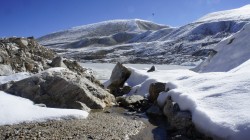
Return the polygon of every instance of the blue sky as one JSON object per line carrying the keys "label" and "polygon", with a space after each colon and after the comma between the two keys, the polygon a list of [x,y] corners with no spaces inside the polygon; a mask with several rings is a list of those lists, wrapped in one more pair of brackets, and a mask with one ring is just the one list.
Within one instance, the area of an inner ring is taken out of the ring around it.
{"label": "blue sky", "polygon": [[154,22],[174,26],[180,26],[186,24],[195,20],[208,13],[216,11],[232,9],[240,7],[250,3],[250,0],[0,0],[0,37],[19,36],[25,36],[23,37],[32,36],[39,37],[46,34],[76,26],[88,24],[107,20],[118,19],[132,19],[136,18],[153,21]]}

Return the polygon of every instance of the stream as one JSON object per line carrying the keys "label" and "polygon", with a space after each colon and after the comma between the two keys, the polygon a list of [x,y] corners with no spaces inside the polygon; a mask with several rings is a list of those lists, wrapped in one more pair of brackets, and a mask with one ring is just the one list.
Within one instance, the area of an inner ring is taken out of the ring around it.
{"label": "stream", "polygon": [[[165,117],[149,117],[144,113],[132,113],[125,109],[120,107],[113,107],[105,109],[106,112],[112,113],[123,116],[123,117],[137,120],[141,121],[145,124],[145,128],[140,131],[137,135],[131,136],[130,137],[131,140],[167,140],[168,137],[167,132],[167,128],[168,126]],[[95,77],[103,83],[103,82],[107,81],[110,77],[115,64],[105,63],[81,63],[81,66],[92,69],[94,72]],[[191,66],[187,66],[167,65],[153,65],[155,66],[157,70],[164,70],[169,69],[167,70],[178,69],[187,69],[192,68]],[[144,70],[148,70],[152,65],[146,64],[123,64],[127,67],[132,67],[138,69]]]}

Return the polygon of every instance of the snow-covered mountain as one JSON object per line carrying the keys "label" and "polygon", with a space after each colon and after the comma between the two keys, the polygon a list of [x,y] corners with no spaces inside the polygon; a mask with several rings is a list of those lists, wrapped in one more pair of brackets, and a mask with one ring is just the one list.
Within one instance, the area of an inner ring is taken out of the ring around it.
{"label": "snow-covered mountain", "polygon": [[244,25],[250,22],[250,5],[249,5],[236,9],[217,12],[209,14],[189,24],[176,28],[156,24],[148,21],[140,20],[117,20],[109,21],[72,28],[71,29],[50,34],[37,39],[43,45],[53,48],[64,56],[69,57],[83,61],[102,62],[118,62],[116,61],[131,63],[147,63],[184,64],[191,64],[198,61],[203,60],[211,53],[215,52],[214,47],[222,40],[232,35],[241,30]]}
{"label": "snow-covered mountain", "polygon": [[237,33],[227,38],[222,41],[214,48],[217,53],[213,56],[210,56],[212,57],[207,59],[193,70],[201,72],[225,72],[230,70],[240,65],[249,59],[250,59],[250,39],[249,41],[250,33],[250,24],[247,24]]}
{"label": "snow-covered mountain", "polygon": [[110,45],[119,43],[124,42],[132,38],[138,34],[142,33],[149,30],[158,30],[164,28],[168,28],[167,26],[161,25],[156,24],[151,22],[137,19],[133,19],[135,20],[114,20],[106,21],[98,23],[74,27],[70,29],[63,31],[56,32],[48,35],[46,35],[38,39],[43,46],[56,47],[62,47],[62,48],[66,47],[66,48],[70,47],[74,48],[85,47],[91,45],[91,44]]}

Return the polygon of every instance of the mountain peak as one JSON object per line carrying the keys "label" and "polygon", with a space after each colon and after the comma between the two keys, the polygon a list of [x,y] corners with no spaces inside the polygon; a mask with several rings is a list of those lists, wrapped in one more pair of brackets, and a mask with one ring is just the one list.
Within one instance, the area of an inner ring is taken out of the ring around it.
{"label": "mountain peak", "polygon": [[237,20],[250,20],[250,4],[248,5],[246,5],[242,7],[235,9],[222,11],[216,12],[211,13],[206,15],[202,17],[196,21],[194,22],[203,22],[216,21],[220,21]]}

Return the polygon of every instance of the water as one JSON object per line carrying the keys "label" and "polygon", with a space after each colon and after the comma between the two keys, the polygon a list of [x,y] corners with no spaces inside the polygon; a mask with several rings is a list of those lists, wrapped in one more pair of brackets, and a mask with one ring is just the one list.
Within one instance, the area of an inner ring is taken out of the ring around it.
{"label": "water", "polygon": [[[103,82],[107,81],[110,77],[113,69],[115,65],[116,64],[108,63],[80,63],[80,65],[86,68],[90,68],[90,69],[94,70],[95,74],[95,77],[102,82]],[[193,68],[193,66],[188,66],[170,65],[154,65],[155,66],[157,70],[165,70],[182,69],[186,69]],[[124,66],[129,67],[131,67],[142,70],[148,70],[152,65],[153,64],[124,64]]]}
{"label": "water", "polygon": [[[168,126],[165,117],[156,117],[158,118],[152,117],[148,117],[145,115],[141,115],[137,114],[130,116],[128,116],[124,115],[125,109],[117,107],[113,107],[108,111],[117,113],[125,117],[132,117],[141,121],[143,121],[146,126],[143,130],[140,131],[137,135],[133,136],[130,137],[131,140],[136,140],[140,139],[147,140],[167,140],[168,136],[166,131]],[[115,64],[105,63],[81,63],[81,66],[92,69],[95,73],[95,77],[102,82],[103,82],[107,81],[110,77]],[[157,70],[164,70],[183,69],[187,69],[192,68],[194,67],[188,66],[167,65],[154,65],[155,66]],[[147,70],[153,65],[148,64],[123,64],[127,67],[131,67],[142,70]]]}

